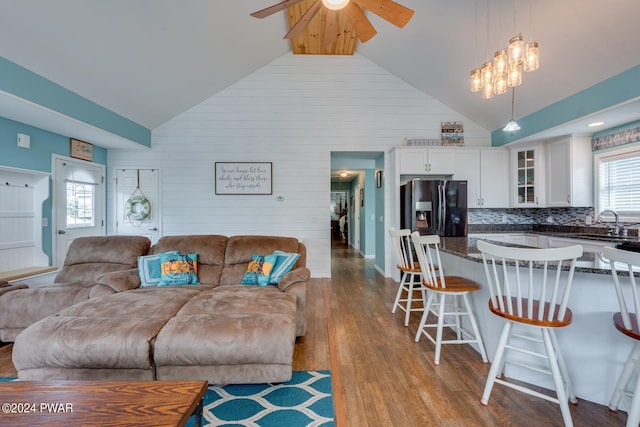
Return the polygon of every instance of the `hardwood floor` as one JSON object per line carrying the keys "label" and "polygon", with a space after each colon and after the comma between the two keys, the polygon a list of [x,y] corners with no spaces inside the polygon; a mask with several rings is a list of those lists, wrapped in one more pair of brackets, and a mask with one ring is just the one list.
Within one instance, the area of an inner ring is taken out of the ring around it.
{"label": "hardwood floor", "polygon": [[[332,280],[313,280],[308,294],[309,322],[308,334],[298,341],[293,369],[325,369],[328,365],[332,371],[336,404],[337,426],[563,426],[559,405],[496,385],[487,406],[480,405],[480,399],[490,365],[483,363],[479,354],[468,345],[444,345],[439,367],[433,364],[434,345],[425,338],[417,344],[414,339],[419,321],[418,313],[413,315],[408,327],[403,326],[404,312],[390,313],[398,284],[374,271],[373,260],[366,260],[346,245],[336,242],[332,250]],[[626,412],[611,413],[607,407],[579,399],[578,405],[570,405],[574,426],[624,426],[627,418]],[[323,325],[328,325],[328,330],[323,330]],[[327,309],[324,314],[318,312]]]}
{"label": "hardwood floor", "polygon": [[[296,342],[293,370],[317,370],[330,369],[332,373],[337,426],[519,426],[563,426],[559,407],[555,404],[496,385],[486,408],[479,402],[490,365],[483,363],[478,353],[468,345],[444,346],[439,367],[433,364],[434,345],[425,338],[415,344],[414,338],[419,321],[418,314],[413,315],[408,327],[403,326],[403,312],[390,313],[398,283],[383,277],[373,268],[373,260],[366,260],[344,244],[337,242],[332,249],[332,279],[312,279],[308,291],[307,335]],[[579,405],[570,405],[574,426],[625,426],[627,416],[625,412],[611,413],[607,407],[578,399]],[[0,346],[0,377],[17,375],[10,360],[11,346]]]}
{"label": "hardwood floor", "polygon": [[17,372],[12,364],[11,355],[12,344],[4,343],[0,347],[0,377],[5,378],[13,378],[17,377]]}

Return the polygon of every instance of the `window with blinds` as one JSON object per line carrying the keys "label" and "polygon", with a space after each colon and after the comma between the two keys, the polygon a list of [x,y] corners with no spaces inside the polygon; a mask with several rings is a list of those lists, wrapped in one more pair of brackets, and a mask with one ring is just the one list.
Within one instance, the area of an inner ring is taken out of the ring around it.
{"label": "window with blinds", "polygon": [[597,201],[596,205],[599,212],[606,209],[611,209],[617,212],[626,221],[640,221],[640,148],[623,150],[596,156],[597,178]]}

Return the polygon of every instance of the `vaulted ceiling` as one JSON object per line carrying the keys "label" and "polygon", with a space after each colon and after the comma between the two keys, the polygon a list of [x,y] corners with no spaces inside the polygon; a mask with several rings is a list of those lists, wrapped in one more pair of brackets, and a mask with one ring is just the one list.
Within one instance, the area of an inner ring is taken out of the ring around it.
{"label": "vaulted ceiling", "polygon": [[[7,0],[0,3],[0,46],[4,57],[151,130],[291,50],[292,44],[282,38],[289,28],[288,11],[283,11],[263,19],[252,18],[250,13],[274,4],[277,0]],[[354,44],[356,52],[489,130],[501,127],[510,118],[511,100],[506,94],[484,101],[480,95],[469,91],[469,72],[490,57],[516,33],[521,31],[525,40],[534,39],[540,43],[541,66],[539,70],[525,74],[516,96],[516,118],[532,113],[639,64],[640,56],[640,2],[633,0],[427,0],[397,0],[416,12],[412,19],[402,30],[366,11],[377,33],[370,41]],[[640,108],[632,111],[626,121],[640,119]]]}

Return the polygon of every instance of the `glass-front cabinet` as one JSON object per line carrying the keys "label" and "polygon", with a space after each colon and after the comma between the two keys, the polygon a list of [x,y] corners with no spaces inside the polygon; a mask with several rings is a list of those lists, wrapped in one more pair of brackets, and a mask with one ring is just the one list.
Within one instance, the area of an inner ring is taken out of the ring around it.
{"label": "glass-front cabinet", "polygon": [[513,190],[513,207],[541,207],[545,205],[544,192],[544,162],[542,150],[542,146],[536,144],[535,146],[519,147],[512,148]]}

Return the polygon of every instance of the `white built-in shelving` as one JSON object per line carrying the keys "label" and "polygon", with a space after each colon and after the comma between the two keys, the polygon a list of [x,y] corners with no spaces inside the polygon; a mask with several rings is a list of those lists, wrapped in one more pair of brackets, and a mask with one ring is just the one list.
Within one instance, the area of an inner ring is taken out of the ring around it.
{"label": "white built-in shelving", "polygon": [[50,174],[45,172],[0,166],[0,272],[4,272],[48,266],[49,260],[42,247],[42,204],[49,196]]}

